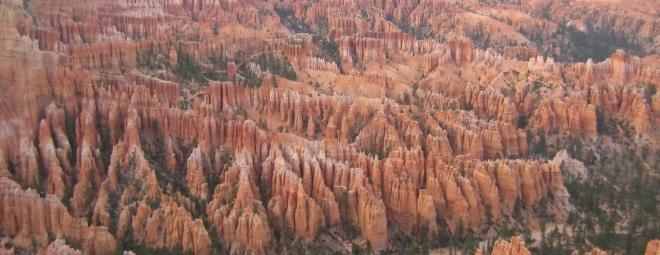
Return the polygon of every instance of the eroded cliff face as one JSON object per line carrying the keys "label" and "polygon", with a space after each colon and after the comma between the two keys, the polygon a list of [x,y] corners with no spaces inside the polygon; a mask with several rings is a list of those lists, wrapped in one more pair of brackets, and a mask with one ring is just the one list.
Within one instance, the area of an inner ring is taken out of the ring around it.
{"label": "eroded cliff face", "polygon": [[[441,231],[455,232],[460,226],[478,232],[514,216],[520,205],[529,208],[551,201],[560,222],[571,209],[560,166],[568,161],[574,169],[581,164],[560,154],[551,162],[534,151],[542,139],[597,139],[603,134],[602,118],[615,118],[628,122],[634,135],[656,141],[653,126],[659,122],[660,96],[648,94],[641,83],[658,86],[658,59],[617,52],[601,63],[558,63],[530,48],[480,49],[459,31],[471,29],[464,15],[450,17],[445,13],[463,13],[461,3],[426,1],[179,1],[59,2],[33,1],[0,1],[0,44],[3,60],[0,69],[0,155],[0,227],[13,244],[59,254],[113,254],[118,244],[190,251],[200,255],[218,252],[218,245],[233,252],[273,253],[282,237],[311,244],[338,233],[357,232],[332,245],[354,243],[377,251],[390,249],[398,232],[412,237],[425,225],[430,236]],[[282,25],[281,10],[290,10],[299,21],[306,20],[326,35],[294,34]],[[298,80],[289,80],[277,71],[277,64],[253,62],[252,56],[264,51],[290,62]],[[496,243],[493,254],[529,254],[521,238]],[[514,27],[554,29],[550,24],[515,21]],[[433,40],[430,33],[456,33],[445,42]],[[419,34],[407,30],[403,23],[430,29]],[[457,26],[455,31],[441,22],[448,19]],[[67,243],[83,244],[81,252],[71,248]],[[483,29],[497,31],[491,24]],[[653,33],[653,26],[642,30]]]}
{"label": "eroded cliff face", "polygon": [[[205,215],[223,242],[264,252],[272,247],[273,231],[293,230],[296,236],[312,241],[325,229],[335,229],[343,223],[354,225],[374,249],[384,249],[388,243],[388,219],[408,234],[418,222],[428,222],[430,231],[437,231],[436,218],[446,219],[452,229],[459,225],[477,228],[487,223],[486,207],[491,207],[492,221],[511,214],[514,202],[518,200],[531,207],[550,192],[558,194],[564,192],[558,165],[533,161],[481,161],[484,153],[505,155],[502,149],[490,152],[484,144],[502,148],[509,147],[499,137],[491,142],[480,128],[467,129],[449,112],[437,112],[438,118],[429,115],[420,123],[403,114],[394,119],[390,111],[362,112],[349,100],[333,100],[329,97],[307,97],[290,90],[279,91],[271,88],[248,89],[229,83],[211,83],[208,91],[217,91],[197,100],[193,111],[163,108],[157,97],[157,91],[135,90],[131,101],[121,100],[129,92],[122,92],[119,102],[97,108],[92,100],[85,103],[76,124],[77,173],[62,170],[69,168],[66,139],[56,148],[51,134],[61,132],[56,117],[59,111],[52,103],[47,108],[54,118],[41,120],[39,135],[39,149],[34,149],[44,164],[48,179],[28,181],[25,185],[47,184],[45,191],[70,218],[87,223],[83,216],[91,213],[93,224],[112,226],[119,240],[141,242],[154,247],[177,247],[203,254],[209,252],[211,242],[207,227],[192,215]],[[220,107],[230,112],[243,107],[274,114],[289,127],[291,134],[261,131],[251,120],[225,122],[213,113]],[[318,120],[326,138],[320,142],[305,140],[297,143],[291,135],[310,135],[305,118]],[[71,199],[71,214],[60,204],[58,197],[68,202],[72,178],[76,178]],[[357,116],[376,115],[356,130]],[[14,226],[8,222],[2,227],[12,234],[28,226]],[[121,88],[108,91],[97,89],[111,99]],[[19,166],[28,173],[34,164],[29,160]],[[458,137],[465,131],[473,138],[451,138],[448,132]],[[331,123],[339,119],[349,122],[338,128]],[[49,227],[38,225],[32,231],[50,231]],[[99,151],[106,146],[111,148],[109,157]],[[446,131],[437,121],[454,125]],[[191,148],[186,141],[195,141],[197,145]],[[372,151],[378,155],[368,156],[363,151]],[[452,157],[456,154],[469,156],[462,159]],[[63,153],[59,159],[55,153],[58,149]],[[106,228],[99,228],[102,233],[110,234]],[[116,115],[127,116],[118,122]],[[96,121],[106,121],[107,127]],[[420,131],[432,127],[428,133]],[[109,116],[105,120],[96,116]],[[514,139],[515,149],[519,141]]]}
{"label": "eroded cliff face", "polygon": [[645,255],[657,255],[659,252],[660,254],[660,241],[658,240],[650,240],[647,246],[645,253]]}
{"label": "eroded cliff face", "polygon": [[[494,245],[490,254],[495,255],[513,255],[520,254],[527,255],[532,254],[527,248],[525,242],[521,236],[515,236],[517,237],[512,237],[510,241],[504,240],[498,240]],[[657,254],[658,250],[658,240],[650,240],[647,245],[647,248],[645,254]],[[584,254],[591,255],[595,255],[608,254],[608,252],[604,251],[597,247],[596,247],[589,251]],[[474,255],[479,255],[483,254],[483,251],[479,250]]]}
{"label": "eroded cliff face", "polygon": [[1,178],[0,198],[3,205],[0,214],[4,233],[11,237],[18,242],[32,242],[35,238],[39,243],[47,244],[50,234],[60,238],[66,238],[74,242],[81,243],[89,254],[100,253],[114,250],[116,246],[116,240],[107,230],[106,226],[89,226],[85,219],[72,217],[65,206],[60,202],[59,198],[53,195],[42,197],[34,190],[23,190],[19,184],[6,178]]}
{"label": "eroded cliff face", "polygon": [[491,253],[493,255],[531,255],[531,253],[526,247],[525,242],[522,237],[519,236],[511,238],[510,242],[503,240],[496,242]]}
{"label": "eroded cliff face", "polygon": [[80,251],[70,247],[66,244],[65,240],[60,239],[56,239],[56,240],[50,243],[46,251],[46,254],[55,254],[74,255],[78,255],[82,254]]}

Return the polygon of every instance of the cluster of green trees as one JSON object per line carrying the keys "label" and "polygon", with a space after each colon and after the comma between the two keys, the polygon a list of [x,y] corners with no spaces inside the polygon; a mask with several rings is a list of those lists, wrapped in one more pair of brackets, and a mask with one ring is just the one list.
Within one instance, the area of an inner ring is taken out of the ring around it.
{"label": "cluster of green trees", "polygon": [[166,69],[170,67],[168,61],[163,61],[163,57],[158,54],[153,43],[151,43],[145,52],[136,51],[136,63],[137,67],[141,68],[145,68],[149,70]]}
{"label": "cluster of green trees", "polygon": [[[431,249],[444,248],[449,248],[451,254],[474,254],[479,247],[479,240],[471,229],[466,229],[460,221],[452,233],[448,226],[442,218],[437,218],[436,222],[438,229],[434,231],[430,231],[429,222],[422,220],[418,214],[416,220],[412,228],[411,235],[408,235],[399,230],[394,229],[394,227],[389,227],[394,233],[390,237],[391,249],[386,250],[381,252],[381,254],[421,254],[419,255],[429,254]],[[391,226],[391,221],[387,224]]]}
{"label": "cluster of green trees", "polygon": [[585,180],[576,178],[564,169],[567,181],[565,184],[571,195],[572,200],[581,211],[571,216],[570,222],[574,233],[569,246],[579,249],[581,247],[596,246],[604,249],[627,254],[642,254],[646,244],[650,239],[660,238],[660,218],[657,194],[660,194],[660,180],[653,171],[645,167],[641,158],[633,150],[622,154],[615,154],[612,159],[606,158],[595,164],[588,166],[593,176]]}
{"label": "cluster of green trees", "polygon": [[652,154],[645,146],[636,142],[629,125],[624,121],[616,120],[600,109],[597,113],[598,129],[599,134],[610,136],[616,144],[621,144],[622,148],[614,149],[592,144],[585,144],[577,139],[569,139],[564,146],[572,157],[581,160],[589,170],[590,174],[589,178],[583,178],[570,171],[565,166],[561,166],[564,179],[564,184],[571,196],[571,201],[577,208],[568,218],[566,229],[555,229],[549,235],[544,235],[536,252],[540,254],[567,254],[574,250],[584,253],[595,247],[621,254],[642,254],[649,239],[660,239],[660,208],[658,208],[660,189],[660,182],[658,166],[659,153]]}
{"label": "cluster of green trees", "polygon": [[178,192],[186,196],[189,196],[188,188],[185,182],[186,178],[185,177],[187,170],[185,164],[187,158],[189,157],[192,150],[182,146],[183,158],[177,158],[178,165],[176,169],[170,169],[167,164],[165,139],[161,129],[157,120],[153,120],[151,124],[151,132],[153,132],[153,139],[149,142],[145,136],[141,136],[141,143],[144,154],[145,157],[156,174],[158,183],[162,190],[167,194],[174,194]]}
{"label": "cluster of green trees", "polygon": [[655,94],[657,93],[657,89],[655,85],[648,83],[647,83],[644,88],[644,97],[647,103],[650,104],[652,103],[652,99]]}
{"label": "cluster of green trees", "polygon": [[[292,9],[288,9],[277,7],[274,9],[280,18],[281,23],[296,33],[305,33],[312,34],[314,38],[313,39],[320,51],[315,54],[316,57],[323,58],[335,62],[338,66],[338,68],[343,75],[345,73],[341,63],[341,59],[339,53],[339,44],[331,38],[327,39],[328,27],[327,23],[323,21],[319,21],[314,24],[296,18]],[[291,80],[295,80],[280,74],[276,73],[271,70],[273,73]],[[426,34],[430,33],[425,30],[418,30],[422,31]]]}
{"label": "cluster of green trees", "polygon": [[527,125],[531,116],[531,112],[530,114],[525,114],[519,115],[518,120],[518,128],[524,129]]}
{"label": "cluster of green trees", "polygon": [[[269,71],[273,74],[290,80],[297,80],[298,78],[294,69],[287,57],[281,58],[272,53],[263,53],[256,57],[252,57],[251,52],[240,50],[235,53],[234,61],[238,67],[238,73],[239,77],[234,77],[233,82],[245,86],[256,88],[260,87],[263,83],[264,75],[255,73],[254,71],[247,68],[249,62],[253,62],[258,64],[260,68],[260,71]],[[223,58],[212,58],[211,61],[215,67],[226,68],[227,60]],[[225,73],[211,72],[212,76],[206,76],[210,79],[224,81],[229,79]],[[277,88],[277,78],[272,77],[273,86]]]}
{"label": "cluster of green trees", "polygon": [[97,127],[100,135],[100,141],[99,150],[100,158],[102,162],[103,169],[108,169],[110,162],[110,157],[112,153],[113,149],[113,143],[109,127],[106,125],[99,124]]}
{"label": "cluster of green trees", "polygon": [[410,24],[406,21],[401,20],[401,21],[396,20],[392,14],[386,14],[386,20],[391,22],[395,24],[403,32],[409,34],[415,37],[416,39],[421,40],[432,38],[436,38],[437,35],[433,29],[427,26],[414,26]]}
{"label": "cluster of green trees", "polygon": [[300,237],[296,237],[295,232],[290,223],[285,218],[283,228],[281,231],[275,230],[274,232],[275,252],[278,254],[307,254],[307,250],[303,241]]}
{"label": "cluster of green trees", "polygon": [[241,68],[243,69],[239,69],[239,74],[241,75],[241,79],[239,81],[240,85],[247,86],[252,88],[256,88],[260,87],[263,83],[263,76],[255,73],[253,71],[249,70],[246,68]]}
{"label": "cluster of green trees", "polygon": [[204,85],[208,85],[208,81],[202,71],[202,67],[191,55],[184,51],[183,51],[180,46],[177,50],[177,65],[172,69],[172,73],[177,76],[180,80],[185,81],[189,81],[193,80],[199,84]]}
{"label": "cluster of green trees", "polygon": [[596,110],[597,130],[598,134],[604,134],[608,135],[612,134],[614,130],[612,129],[616,126],[615,122],[614,125],[610,125],[613,124],[609,121],[614,119],[611,118],[607,120],[605,114],[604,109],[600,108]]}
{"label": "cluster of green trees", "polygon": [[287,9],[278,7],[274,7],[276,12],[280,18],[280,23],[284,25],[291,30],[296,33],[308,33],[312,34],[316,32],[312,28],[311,24],[295,17],[292,9]]}
{"label": "cluster of green trees", "polygon": [[[145,157],[154,171],[160,188],[167,194],[179,193],[191,199],[192,205],[183,204],[193,215],[193,217],[202,219],[211,236],[213,254],[229,254],[227,247],[221,243],[216,231],[205,215],[205,208],[206,202],[195,199],[190,196],[185,180],[187,160],[196,144],[194,143],[186,145],[182,139],[176,139],[176,145],[181,153],[176,153],[176,169],[170,169],[166,163],[165,138],[158,122],[154,120],[151,124],[149,131],[141,136],[141,144]],[[142,187],[142,183],[136,176],[135,154],[129,158],[128,165],[124,166],[117,162],[117,167],[121,169],[121,174],[117,173],[118,188],[110,194],[107,208],[111,218],[108,230],[118,239],[117,251],[119,255],[123,250],[130,250],[140,254],[191,254],[191,251],[183,251],[181,247],[167,248],[160,248],[150,247],[145,244],[134,241],[131,226],[127,231],[126,236],[116,236],[118,215],[121,208],[122,194],[124,189],[130,186],[137,191],[134,195],[123,200],[123,207],[144,199],[150,207],[155,210],[160,207],[160,198],[146,197]],[[204,171],[210,188],[209,195],[213,193],[213,188],[221,181],[220,174],[215,174],[210,171],[210,166],[204,165]],[[232,154],[224,154],[221,158],[223,164],[228,165],[233,162]],[[211,164],[215,164],[215,157],[211,157]]]}
{"label": "cluster of green trees", "polygon": [[[38,20],[36,16],[34,14],[32,9],[29,4],[29,0],[23,0],[22,5],[24,11],[25,11],[28,16],[30,16],[33,23],[33,24],[37,25],[38,24]],[[82,34],[83,40],[85,39],[85,38]]]}
{"label": "cluster of green trees", "polygon": [[362,151],[362,153],[366,154],[368,156],[377,156],[378,159],[383,160],[388,157],[391,149],[390,148],[386,148],[382,151],[379,151],[375,148],[370,148]]}
{"label": "cluster of green trees", "polygon": [[529,153],[532,155],[538,155],[543,156],[547,154],[548,152],[548,148],[547,141],[545,133],[544,134],[541,130],[536,137],[536,139],[534,135],[528,134]]}
{"label": "cluster of green trees", "polygon": [[[571,196],[571,202],[577,209],[571,213],[564,228],[555,228],[546,235],[542,226],[543,237],[532,247],[534,254],[568,254],[575,250],[582,254],[596,247],[621,254],[642,254],[649,239],[660,239],[660,199],[657,194],[660,194],[660,152],[653,152],[644,142],[637,139],[631,126],[627,121],[618,119],[601,109],[596,112],[598,134],[610,137],[614,143],[621,146],[613,148],[590,142],[584,142],[578,138],[556,138],[552,132],[552,143],[547,140],[544,133],[528,133],[530,156],[550,157],[551,150],[565,148],[571,157],[582,161],[589,170],[589,178],[583,178],[562,166],[564,184]],[[534,207],[535,214],[544,221],[554,220],[553,215],[548,215],[546,208],[554,203],[554,195],[550,193],[547,201],[543,201]],[[510,228],[500,224],[499,228],[502,239],[512,235],[525,234],[524,230],[516,227]],[[520,220],[516,215],[520,215],[521,210],[527,210],[517,202],[514,211],[514,218]],[[655,94],[654,88],[647,84],[644,88],[645,96]],[[520,116],[519,127],[525,128],[528,116]]]}
{"label": "cluster of green trees", "polygon": [[[596,28],[591,27],[585,32],[573,26],[559,22],[557,29],[551,36],[543,35],[542,31],[535,30],[531,31],[521,30],[520,32],[530,39],[544,55],[554,57],[554,59],[563,62],[583,62],[590,58],[597,62],[602,61],[610,56],[615,50],[620,48],[640,54],[644,53],[638,41],[630,40],[626,35],[621,32],[615,31],[611,25],[604,25]],[[555,50],[557,48],[561,49],[559,51]]]}
{"label": "cluster of green trees", "polygon": [[297,76],[290,62],[286,57],[282,58],[278,58],[272,52],[267,54],[263,53],[258,56],[253,60],[260,66],[263,71],[267,70],[271,72],[271,73],[289,80],[297,81]]}
{"label": "cluster of green trees", "polygon": [[118,243],[117,250],[115,254],[119,255],[123,254],[123,250],[128,250],[132,251],[136,254],[153,255],[192,255],[195,253],[191,250],[183,250],[181,246],[178,245],[172,248],[160,247],[153,247],[149,246],[144,243],[140,243],[138,244],[134,242],[130,242],[125,245],[121,243]]}
{"label": "cluster of green trees", "polygon": [[[106,209],[110,217],[110,221],[108,226],[109,232],[119,239],[124,238],[116,236],[117,230],[117,223],[122,206],[131,204],[141,199],[143,195],[142,190],[142,182],[138,179],[136,179],[136,166],[135,155],[130,155],[127,164],[123,165],[117,162],[115,166],[119,171],[115,172],[116,176],[115,177],[117,181],[117,188],[109,194]],[[131,186],[136,192],[130,197],[125,198],[122,205],[121,203],[123,190]]]}
{"label": "cluster of green trees", "polygon": [[332,38],[328,39],[324,37],[319,36],[315,36],[315,41],[317,46],[319,47],[320,51],[316,56],[321,58],[328,59],[336,63],[340,71],[343,75],[345,72],[342,66],[339,49],[339,43]]}
{"label": "cluster of green trees", "polygon": [[[615,23],[603,23],[595,25],[590,23],[585,24],[586,26],[584,30],[576,28],[573,24],[567,24],[565,20],[558,20],[553,18],[549,9],[546,7],[534,15],[539,18],[552,21],[559,25],[552,34],[548,34],[539,29],[533,28],[519,28],[518,32],[529,39],[543,55],[552,57],[556,60],[563,62],[583,62],[590,58],[597,62],[602,61],[607,58],[617,49],[624,49],[628,51],[633,52],[637,55],[644,55],[641,39],[631,35],[628,31],[617,31],[614,29]],[[488,47],[490,40],[490,34],[483,32],[483,24],[479,24],[476,30],[469,35],[474,43],[484,48]],[[491,17],[511,26],[513,22],[510,18],[491,16]],[[517,45],[517,42],[510,40],[508,45]],[[522,45],[526,46],[526,42]]]}
{"label": "cluster of green trees", "polygon": [[399,104],[404,105],[410,105],[411,103],[411,93],[408,91],[404,91],[401,97],[402,98],[397,98],[396,102]]}
{"label": "cluster of green trees", "polygon": [[200,85],[207,86],[209,80],[220,81],[230,81],[226,71],[228,60],[227,58],[214,56],[207,58],[214,68],[205,71],[200,62],[195,59],[192,55],[183,50],[181,43],[177,48],[177,62],[174,67],[170,66],[169,57],[158,53],[154,44],[150,44],[146,51],[136,51],[136,63],[137,67],[151,71],[160,70],[171,71],[180,81],[185,82],[193,81]]}

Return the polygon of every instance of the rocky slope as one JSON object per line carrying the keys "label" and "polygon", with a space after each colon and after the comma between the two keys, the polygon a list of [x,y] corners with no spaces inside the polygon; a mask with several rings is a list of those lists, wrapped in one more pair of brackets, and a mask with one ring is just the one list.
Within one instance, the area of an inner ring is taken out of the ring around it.
{"label": "rocky slope", "polygon": [[511,238],[510,242],[503,240],[496,242],[491,253],[493,255],[528,255],[532,253],[526,248],[524,240],[519,236],[513,238]]}

